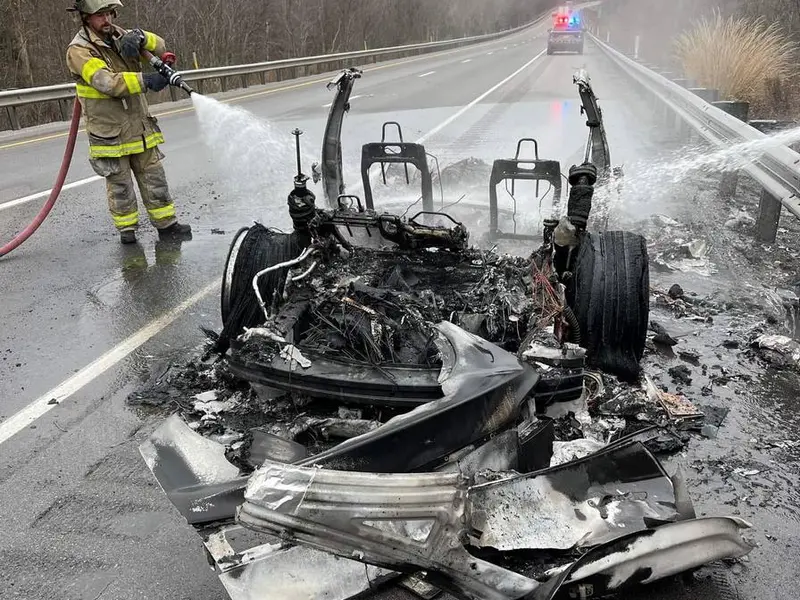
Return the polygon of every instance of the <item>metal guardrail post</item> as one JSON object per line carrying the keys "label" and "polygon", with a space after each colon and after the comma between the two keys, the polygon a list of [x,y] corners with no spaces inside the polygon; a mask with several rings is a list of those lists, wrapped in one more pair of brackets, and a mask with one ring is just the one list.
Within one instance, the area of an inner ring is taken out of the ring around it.
{"label": "metal guardrail post", "polygon": [[758,241],[765,243],[775,243],[781,214],[782,203],[768,191],[764,189],[761,194],[759,205],[759,214],[756,226],[756,237]]}
{"label": "metal guardrail post", "polygon": [[58,102],[61,119],[65,121],[70,119],[70,109],[68,101],[65,99],[59,99]]}
{"label": "metal guardrail post", "polygon": [[[750,103],[737,101],[720,101],[712,103],[713,105],[744,122],[748,121]],[[723,173],[720,185],[720,196],[724,199],[731,199],[735,197],[739,176],[738,171],[728,171]]]}
{"label": "metal guardrail post", "polygon": [[6,109],[7,113],[11,126],[12,130],[17,130],[21,129],[19,119],[16,110],[16,106],[7,106]]}

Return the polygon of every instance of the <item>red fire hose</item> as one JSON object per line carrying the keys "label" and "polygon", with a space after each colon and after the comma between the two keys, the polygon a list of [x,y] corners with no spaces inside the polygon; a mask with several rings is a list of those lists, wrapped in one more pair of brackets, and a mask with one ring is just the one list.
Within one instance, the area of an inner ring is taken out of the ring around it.
{"label": "red fire hose", "polygon": [[63,187],[73,155],[81,116],[81,105],[76,97],[74,107],[67,142],[60,169],[57,175],[56,181],[47,201],[31,223],[21,232],[9,242],[0,248],[0,257],[5,256],[26,241],[39,227],[51,211]]}

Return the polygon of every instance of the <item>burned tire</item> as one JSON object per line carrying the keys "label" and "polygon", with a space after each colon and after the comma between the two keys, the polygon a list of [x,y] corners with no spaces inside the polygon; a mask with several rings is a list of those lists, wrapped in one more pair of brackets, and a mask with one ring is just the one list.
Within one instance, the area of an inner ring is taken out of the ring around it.
{"label": "burned tire", "polygon": [[583,346],[587,351],[587,363],[626,380],[635,380],[640,374],[640,362],[644,352],[649,316],[649,262],[645,238],[637,234],[615,231],[586,234],[580,245],[576,259],[569,300],[580,325]]}
{"label": "burned tire", "polygon": [[[258,223],[251,227],[241,229],[233,239],[226,262],[221,291],[221,311],[223,328],[214,349],[221,353],[227,352],[231,341],[246,328],[258,326],[264,322],[264,316],[252,286],[253,277],[261,270],[293,259],[301,253],[295,235],[270,230]],[[274,293],[283,288],[288,269],[281,269],[268,274],[260,279],[259,290],[267,306],[272,302]]]}
{"label": "burned tire", "polygon": [[236,264],[242,244],[250,229],[249,227],[242,227],[235,235],[231,243],[226,261],[222,280],[220,302],[221,316],[223,324],[228,321],[231,312],[232,298],[233,278],[236,271]]}

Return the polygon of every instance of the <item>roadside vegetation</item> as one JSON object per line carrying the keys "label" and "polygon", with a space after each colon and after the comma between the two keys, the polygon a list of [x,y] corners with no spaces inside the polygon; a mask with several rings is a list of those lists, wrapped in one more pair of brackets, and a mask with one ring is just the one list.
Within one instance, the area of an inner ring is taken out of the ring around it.
{"label": "roadside vegetation", "polygon": [[777,22],[768,23],[764,17],[739,17],[732,15],[724,18],[718,10],[710,17],[702,17],[676,39],[675,52],[683,67],[684,74],[700,86],[720,90],[722,97],[750,102],[754,109],[762,112],[773,108],[782,84],[796,73],[796,60],[797,43],[791,41]]}
{"label": "roadside vegetation", "polygon": [[795,0],[676,0],[668,3],[661,0],[606,0],[598,23],[601,36],[609,35],[613,46],[632,53],[635,37],[639,37],[639,50],[641,58],[692,79],[700,86],[720,89],[723,97],[751,101],[751,118],[800,119],[800,90],[797,83],[800,78],[800,3]]}

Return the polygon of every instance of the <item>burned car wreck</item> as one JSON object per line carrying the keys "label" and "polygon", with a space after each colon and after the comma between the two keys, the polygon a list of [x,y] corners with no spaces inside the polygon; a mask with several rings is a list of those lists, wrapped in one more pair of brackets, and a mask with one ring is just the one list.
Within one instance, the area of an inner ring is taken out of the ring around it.
{"label": "burned car wreck", "polygon": [[[207,391],[176,402],[181,409],[167,418],[139,450],[169,499],[201,536],[211,565],[232,599],[355,598],[383,586],[399,586],[414,597],[435,598],[442,590],[462,599],[529,599],[604,597],[721,559],[743,556],[752,548],[741,536],[747,522],[729,517],[697,518],[681,475],[670,476],[653,454],[697,417],[680,399],[657,388],[640,371],[649,315],[649,266],[644,238],[629,232],[591,231],[594,189],[620,173],[612,167],[601,115],[587,73],[574,75],[590,132],[584,162],[571,168],[566,206],[561,201],[562,177],[559,161],[539,159],[535,140],[520,140],[515,158],[495,160],[489,182],[489,225],[484,249],[470,244],[470,231],[452,215],[436,210],[426,148],[402,141],[386,141],[362,147],[363,198],[347,194],[342,175],[341,126],[359,70],[349,69],[329,84],[337,94],[330,110],[320,171],[327,207],[319,207],[300,163],[300,130],[295,131],[299,167],[287,203],[294,229],[288,234],[256,224],[238,231],[231,245],[221,284],[222,329],[193,376]],[[504,182],[549,182],[554,214],[537,235],[503,231],[496,187]],[[422,210],[411,218],[376,210],[369,167],[413,164],[421,174]],[[501,239],[517,244],[519,254],[498,254],[493,247]],[[520,158],[522,143],[534,142],[536,158]],[[618,410],[622,398],[634,398],[635,410]]]}

